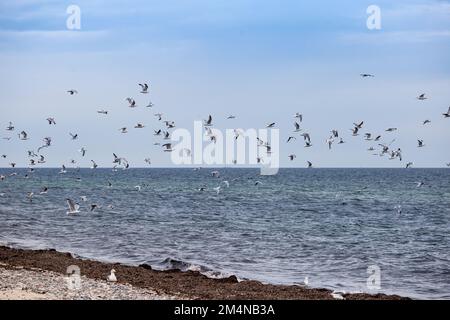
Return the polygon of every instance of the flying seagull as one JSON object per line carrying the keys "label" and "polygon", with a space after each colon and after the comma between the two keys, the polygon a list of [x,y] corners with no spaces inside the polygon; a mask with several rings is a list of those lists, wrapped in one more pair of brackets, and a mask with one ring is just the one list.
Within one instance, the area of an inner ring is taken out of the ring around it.
{"label": "flying seagull", "polygon": [[358,136],[358,133],[359,129],[356,125],[353,129],[349,129],[352,131],[352,135],[354,136]]}
{"label": "flying seagull", "polygon": [[78,94],[78,91],[76,90],[68,90],[67,92],[71,95]]}
{"label": "flying seagull", "polygon": [[274,127],[276,123],[275,122],[267,124],[266,128],[273,128]]}
{"label": "flying seagull", "polygon": [[107,115],[108,113],[108,111],[104,110],[98,110],[97,113],[102,114],[103,114]]}
{"label": "flying seagull", "polygon": [[24,131],[22,131],[19,135],[19,139],[22,140],[28,140],[29,138],[28,139],[28,134]]}
{"label": "flying seagull", "polygon": [[449,118],[450,116],[450,107],[449,107],[447,112],[442,114],[445,118]]}
{"label": "flying seagull", "polygon": [[13,122],[9,122],[9,124],[6,128],[7,131],[13,131],[14,129],[14,127],[12,123]]}
{"label": "flying seagull", "polygon": [[137,107],[135,100],[132,98],[128,98],[130,97],[126,98],[126,101],[128,101],[129,105],[130,108],[134,108]]}
{"label": "flying seagull", "polygon": [[61,170],[60,169],[59,174],[65,174],[67,172],[66,169],[65,165],[63,163]]}
{"label": "flying seagull", "polygon": [[212,117],[210,114],[207,120],[204,120],[204,126],[211,126],[212,124]]}
{"label": "flying seagull", "polygon": [[338,130],[333,129],[331,132],[333,137],[336,138],[340,137],[339,136]]}
{"label": "flying seagull", "polygon": [[410,168],[413,164],[413,162],[409,162],[406,164],[406,168]]}
{"label": "flying seagull", "polygon": [[364,123],[364,121],[361,121],[359,124],[355,123],[353,123],[355,127],[358,127],[356,128],[361,129]]}
{"label": "flying seagull", "polygon": [[427,119],[425,120],[424,120],[422,124],[425,125],[431,123],[431,121]]}
{"label": "flying seagull", "polygon": [[288,156],[291,162],[292,161],[296,158],[296,155],[294,154],[292,154]]}
{"label": "flying seagull", "polygon": [[417,98],[417,99],[422,101],[427,99],[429,98],[427,98],[425,93],[420,94]]}
{"label": "flying seagull", "polygon": [[289,136],[287,140],[287,144],[288,143],[292,140],[294,139],[295,141],[296,138],[292,136]]}
{"label": "flying seagull", "polygon": [[81,212],[79,210],[80,206],[71,199],[69,198],[66,199],[69,209],[69,211],[67,211],[67,215],[74,214]]}
{"label": "flying seagull", "polygon": [[72,139],[73,140],[79,139],[78,138],[78,134],[75,134],[69,133]]}
{"label": "flying seagull", "polygon": [[164,144],[161,146],[165,148],[164,151],[165,152],[170,152],[174,151],[172,149],[172,145],[171,143],[168,143]]}
{"label": "flying seagull", "polygon": [[295,122],[294,121],[294,125],[295,129],[294,132],[298,132],[302,130],[301,129],[299,123]]}
{"label": "flying seagull", "polygon": [[307,167],[310,168],[312,167],[312,162],[308,161],[307,162]]}
{"label": "flying seagull", "polygon": [[370,74],[364,73],[359,75],[363,78],[372,77],[376,77],[372,74]]}
{"label": "flying seagull", "polygon": [[94,160],[91,160],[92,164],[91,170],[92,169],[96,169],[98,166]]}
{"label": "flying seagull", "polygon": [[300,123],[301,121],[302,123],[303,115],[297,112],[296,114],[295,112],[294,118],[298,118]]}
{"label": "flying seagull", "polygon": [[423,142],[423,140],[417,140],[418,142],[418,147],[424,147],[425,146]]}
{"label": "flying seagull", "polygon": [[237,118],[233,115],[230,115],[226,118],[229,119],[234,119]]}
{"label": "flying seagull", "polygon": [[56,125],[55,119],[50,117],[46,119],[48,121],[49,125]]}
{"label": "flying seagull", "polygon": [[330,151],[332,147],[332,143],[334,142],[334,140],[333,136],[331,136],[327,139],[326,140],[327,145],[328,143],[328,145]]}
{"label": "flying seagull", "polygon": [[148,88],[149,88],[148,84],[144,83],[145,84],[139,84],[140,87],[141,85],[142,91],[141,89],[141,93],[145,94],[148,93]]}
{"label": "flying seagull", "polygon": [[84,157],[86,153],[87,150],[83,147],[78,151],[82,154],[82,157]]}

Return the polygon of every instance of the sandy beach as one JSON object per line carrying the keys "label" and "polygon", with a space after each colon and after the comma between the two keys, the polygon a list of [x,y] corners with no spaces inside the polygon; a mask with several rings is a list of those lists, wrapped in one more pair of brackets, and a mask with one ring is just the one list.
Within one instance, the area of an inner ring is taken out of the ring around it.
{"label": "sandy beach", "polygon": [[[138,300],[151,299],[295,299],[305,300],[314,299],[318,300],[333,299],[332,290],[324,289],[310,288],[298,285],[289,286],[265,284],[255,281],[239,281],[233,276],[223,279],[212,279],[194,271],[182,272],[178,270],[157,271],[147,265],[135,266],[106,263],[91,260],[75,258],[72,254],[59,252],[52,250],[28,250],[0,247],[0,299],[75,299],[88,300],[97,299],[106,300],[117,299]],[[373,295],[363,293],[359,294],[344,294],[343,298],[347,300],[393,300],[408,299],[395,295],[387,295],[381,294]],[[70,265],[80,267],[80,289],[73,289],[68,284],[67,269]],[[117,282],[113,283],[106,280],[111,268],[116,270]]]}
{"label": "sandy beach", "polygon": [[128,284],[124,284],[114,283],[92,279],[82,276],[79,289],[69,289],[68,284],[68,277],[60,273],[33,268],[29,270],[22,267],[13,267],[8,265],[0,264],[0,300],[152,300],[183,299],[179,296],[159,294],[153,290],[134,287]]}

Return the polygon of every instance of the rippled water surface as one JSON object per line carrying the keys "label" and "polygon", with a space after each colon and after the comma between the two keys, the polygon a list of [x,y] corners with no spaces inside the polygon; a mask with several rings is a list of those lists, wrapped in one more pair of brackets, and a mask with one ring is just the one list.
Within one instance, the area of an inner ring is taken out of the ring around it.
{"label": "rippled water surface", "polygon": [[[136,169],[114,172],[108,169],[70,171],[66,174],[58,174],[59,169],[38,169],[30,175],[26,169],[17,169],[18,176],[9,176],[13,169],[0,169],[0,173],[8,177],[0,183],[0,243],[30,248],[51,248],[101,260],[137,264],[145,262],[159,268],[177,267],[194,269],[199,268],[211,276],[231,274],[272,283],[302,283],[307,275],[310,286],[352,291],[374,292],[367,289],[368,267],[374,265],[381,269],[381,292],[392,293],[418,298],[450,298],[450,169],[282,169],[276,176],[259,176],[258,169],[220,169],[220,178],[212,178],[210,169]],[[81,214],[67,216],[66,198],[75,199],[81,206]],[[101,208],[91,212],[88,207],[94,202]],[[48,194],[40,195],[39,191],[46,185],[49,189]],[[32,203],[27,197],[27,192],[34,192]],[[80,196],[87,196],[88,202],[81,201]],[[419,181],[426,182],[422,187],[416,187]],[[219,195],[213,188],[221,185]],[[206,187],[206,191],[197,191],[201,187]]]}

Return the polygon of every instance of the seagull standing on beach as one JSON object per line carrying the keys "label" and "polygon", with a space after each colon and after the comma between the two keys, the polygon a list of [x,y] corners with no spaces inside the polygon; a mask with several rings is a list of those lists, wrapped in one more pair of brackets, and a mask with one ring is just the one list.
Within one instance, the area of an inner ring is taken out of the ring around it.
{"label": "seagull standing on beach", "polygon": [[115,275],[116,272],[113,268],[110,272],[110,275],[108,275],[107,280],[107,281],[112,282],[117,282],[117,279]]}

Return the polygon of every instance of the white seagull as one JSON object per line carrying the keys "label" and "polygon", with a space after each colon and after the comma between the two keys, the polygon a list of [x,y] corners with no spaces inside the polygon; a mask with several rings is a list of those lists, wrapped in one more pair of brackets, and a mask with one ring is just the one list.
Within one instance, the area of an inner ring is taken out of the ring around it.
{"label": "white seagull", "polygon": [[145,84],[139,84],[140,87],[141,85],[142,91],[141,89],[141,93],[146,94],[148,93],[148,88],[149,88],[148,84],[144,83]]}
{"label": "white seagull", "polygon": [[207,120],[204,120],[204,126],[212,126],[212,117],[210,114]]}
{"label": "white seagull", "polygon": [[74,214],[81,212],[79,210],[80,206],[71,199],[67,198],[66,200],[69,208],[69,211],[67,211],[67,215]]}
{"label": "white seagull", "polygon": [[128,98],[130,97],[126,98],[126,101],[128,101],[129,105],[130,108],[134,108],[137,107],[135,100],[132,98]]}
{"label": "white seagull", "polygon": [[425,93],[420,94],[417,98],[417,99],[422,101],[427,99],[429,98],[427,98]]}
{"label": "white seagull", "polygon": [[117,279],[115,275],[116,272],[113,268],[110,272],[110,275],[108,275],[107,280],[107,281],[112,282],[117,282]]}
{"label": "white seagull", "polygon": [[450,116],[450,107],[449,107],[447,112],[442,114],[445,118],[449,118]]}

